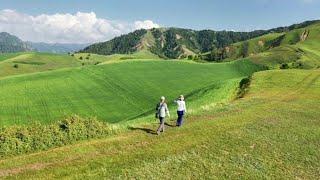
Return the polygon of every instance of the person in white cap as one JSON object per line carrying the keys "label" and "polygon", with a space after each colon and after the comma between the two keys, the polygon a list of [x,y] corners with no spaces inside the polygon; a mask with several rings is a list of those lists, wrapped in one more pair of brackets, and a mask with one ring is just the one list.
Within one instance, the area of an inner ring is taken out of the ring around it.
{"label": "person in white cap", "polygon": [[160,103],[157,104],[156,111],[156,117],[160,120],[160,124],[158,130],[157,128],[157,133],[159,136],[160,132],[164,132],[165,128],[164,126],[166,114],[167,114],[169,118],[170,116],[170,115],[167,105],[165,101],[165,97],[163,95],[160,99]]}
{"label": "person in white cap", "polygon": [[174,101],[177,105],[177,114],[178,116],[176,125],[179,127],[182,125],[183,121],[183,117],[187,111],[186,106],[184,99],[184,96],[182,95],[179,96],[181,97],[177,98],[179,99]]}

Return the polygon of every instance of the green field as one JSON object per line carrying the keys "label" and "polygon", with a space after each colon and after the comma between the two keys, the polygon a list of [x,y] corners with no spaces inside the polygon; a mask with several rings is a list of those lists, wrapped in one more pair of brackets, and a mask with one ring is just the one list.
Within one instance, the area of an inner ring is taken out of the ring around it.
{"label": "green field", "polygon": [[0,78],[13,75],[19,75],[28,73],[32,73],[53,70],[63,68],[80,66],[82,64],[78,60],[73,57],[67,55],[59,54],[44,53],[28,52],[22,53],[12,53],[0,54]]}
{"label": "green field", "polygon": [[122,60],[128,60],[155,59],[160,59],[159,56],[158,56],[154,54],[149,51],[145,50],[140,50],[140,51],[130,54],[120,54],[106,55],[102,55],[87,53],[78,53],[74,54],[74,57],[81,61],[82,63],[86,65],[99,64],[104,64],[118,62]]}
{"label": "green field", "polygon": [[[199,57],[216,57],[222,55],[219,63],[197,62],[190,60],[162,60],[147,48],[157,40],[162,41],[162,37],[156,40],[150,31],[145,35],[134,53],[103,56],[91,53],[59,54],[28,52],[0,54],[0,178],[17,179],[181,179],[319,179],[320,173],[320,22],[302,28],[269,34],[232,44],[212,52],[192,55]],[[166,131],[158,137],[155,131],[159,123],[154,117],[154,110],[160,96],[165,96],[172,116],[166,119]],[[188,112],[183,127],[175,127],[176,107],[173,101],[181,94],[185,94]],[[186,47],[173,43],[171,48],[189,51]],[[171,38],[180,39],[184,37],[173,33]]]}
{"label": "green field", "polygon": [[283,71],[267,71],[254,74],[248,94],[240,100],[224,106],[206,109],[201,115],[193,115],[188,117],[185,126],[181,128],[169,128],[165,134],[158,137],[145,132],[156,128],[156,124],[131,128],[136,130],[105,139],[91,141],[34,154],[0,160],[0,177],[6,177],[24,179],[54,178],[91,179],[107,178],[134,179],[138,177],[145,179],[191,179],[196,178],[239,179],[318,179],[319,175],[320,149],[319,109],[320,103],[320,70],[285,70]]}
{"label": "green field", "polygon": [[221,91],[226,91],[222,85],[235,80],[239,82],[241,78],[249,76],[261,68],[247,61],[237,61],[229,63],[213,64],[201,64],[179,61],[134,61],[96,66],[90,66],[78,68],[73,68],[49,72],[26,75],[22,76],[5,78],[0,81],[1,90],[0,95],[0,125],[28,124],[32,122],[39,122],[46,123],[63,119],[65,117],[75,114],[85,117],[91,117],[96,116],[98,119],[109,122],[116,122],[130,120],[143,115],[153,114],[154,107],[160,96],[164,95],[169,99],[169,104],[180,94],[184,94],[188,97],[204,88],[221,89]]}

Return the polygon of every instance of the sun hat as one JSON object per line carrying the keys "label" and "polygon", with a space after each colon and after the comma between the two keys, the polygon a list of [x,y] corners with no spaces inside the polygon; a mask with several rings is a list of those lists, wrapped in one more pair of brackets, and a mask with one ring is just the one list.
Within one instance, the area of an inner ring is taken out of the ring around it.
{"label": "sun hat", "polygon": [[162,100],[165,100],[165,97],[163,96],[162,95],[160,99]]}

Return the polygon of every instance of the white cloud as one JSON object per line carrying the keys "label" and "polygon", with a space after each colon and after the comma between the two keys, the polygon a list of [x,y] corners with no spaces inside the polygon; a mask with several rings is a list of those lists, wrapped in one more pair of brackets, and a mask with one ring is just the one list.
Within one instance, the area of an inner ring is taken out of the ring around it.
{"label": "white cloud", "polygon": [[17,12],[14,10],[6,9],[4,10],[0,10],[0,32],[7,32],[13,34],[26,41],[60,43],[88,43],[104,41],[108,40],[116,36],[130,32],[139,29],[149,29],[155,27],[159,27],[159,25],[150,20],[138,21],[130,23],[111,20],[101,18],[97,18],[95,12],[88,13],[78,12],[75,14],[55,14],[51,15],[45,14],[34,16]]}
{"label": "white cloud", "polygon": [[134,24],[136,29],[149,29],[161,27],[159,25],[154,23],[154,22],[150,20],[146,20],[144,21],[136,21]]}

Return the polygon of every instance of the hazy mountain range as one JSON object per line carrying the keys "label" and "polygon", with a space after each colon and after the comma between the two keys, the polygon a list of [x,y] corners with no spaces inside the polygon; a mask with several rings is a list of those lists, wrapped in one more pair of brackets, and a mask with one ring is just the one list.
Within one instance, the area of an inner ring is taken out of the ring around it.
{"label": "hazy mountain range", "polygon": [[90,44],[71,44],[53,43],[33,42],[25,42],[15,36],[5,32],[1,32],[0,35],[0,53],[11,53],[15,52],[34,51],[41,52],[58,53],[62,53],[75,52],[80,50],[84,48]]}

